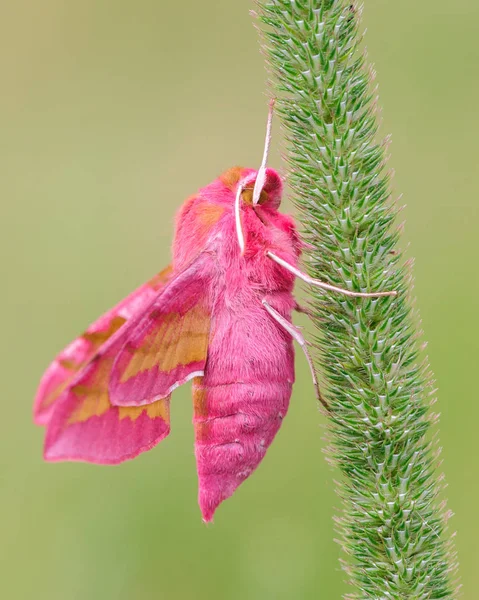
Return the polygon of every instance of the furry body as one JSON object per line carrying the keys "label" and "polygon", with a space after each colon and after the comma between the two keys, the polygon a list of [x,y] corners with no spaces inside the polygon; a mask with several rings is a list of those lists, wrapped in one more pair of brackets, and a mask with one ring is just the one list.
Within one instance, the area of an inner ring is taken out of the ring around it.
{"label": "furry body", "polygon": [[[259,464],[277,432],[288,409],[294,378],[294,350],[291,336],[279,327],[262,306],[262,299],[266,298],[276,310],[289,320],[295,303],[292,293],[295,278],[266,257],[266,250],[273,249],[294,264],[298,261],[299,243],[292,220],[273,209],[245,207],[242,218],[246,241],[246,253],[241,257],[235,234],[234,217],[232,211],[234,192],[220,180],[200,191],[199,197],[192,201],[191,211],[200,210],[203,199],[225,205],[225,212],[211,233],[210,241],[217,266],[212,275],[211,294],[213,325],[204,377],[194,382],[194,417],[199,488],[199,503],[205,520],[210,520],[218,503],[231,495]],[[189,245],[188,228],[184,228],[180,214],[176,247],[181,248],[181,257],[189,251],[194,254],[196,248]]]}

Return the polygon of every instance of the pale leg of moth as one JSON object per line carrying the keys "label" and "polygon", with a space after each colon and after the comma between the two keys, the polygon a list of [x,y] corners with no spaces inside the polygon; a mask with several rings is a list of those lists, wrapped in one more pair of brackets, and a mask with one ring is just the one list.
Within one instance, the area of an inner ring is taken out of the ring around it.
{"label": "pale leg of moth", "polygon": [[309,284],[323,289],[341,293],[348,296],[355,297],[374,297],[397,296],[397,291],[383,292],[374,292],[370,293],[360,292],[355,292],[348,290],[329,284],[325,283],[306,274],[272,252],[268,250],[267,256],[302,280]]}
{"label": "pale leg of moth", "polygon": [[308,307],[301,305],[297,302],[294,308],[294,310],[298,313],[307,315],[309,318],[313,318],[313,312]]}
{"label": "pale leg of moth", "polygon": [[317,398],[326,409],[330,412],[330,408],[329,406],[322,396],[320,391],[317,377],[312,358],[307,348],[307,342],[297,327],[296,327],[286,319],[277,311],[263,298],[262,303],[267,311],[277,322],[285,330],[297,341],[305,355],[311,371],[313,382],[316,392]]}
{"label": "pale leg of moth", "polygon": [[[314,321],[315,315],[313,311],[309,308],[305,306],[301,305],[297,303],[294,309],[297,313],[303,314],[307,316],[312,320]],[[334,304],[326,302],[322,302],[322,304],[321,305],[323,309],[331,308],[332,309],[334,308]]]}

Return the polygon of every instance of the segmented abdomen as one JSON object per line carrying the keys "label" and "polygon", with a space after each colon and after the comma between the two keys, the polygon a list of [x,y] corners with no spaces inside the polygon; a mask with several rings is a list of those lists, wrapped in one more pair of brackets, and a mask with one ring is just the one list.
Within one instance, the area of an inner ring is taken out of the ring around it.
{"label": "segmented abdomen", "polygon": [[243,321],[240,314],[231,321],[231,312],[219,314],[215,322],[215,330],[210,344],[205,376],[196,378],[193,383],[194,419],[196,442],[195,446],[199,480],[199,503],[205,521],[210,521],[218,505],[232,494],[235,490],[258,466],[279,429],[288,409],[294,377],[294,358],[292,340],[261,307],[249,313],[247,320]]}

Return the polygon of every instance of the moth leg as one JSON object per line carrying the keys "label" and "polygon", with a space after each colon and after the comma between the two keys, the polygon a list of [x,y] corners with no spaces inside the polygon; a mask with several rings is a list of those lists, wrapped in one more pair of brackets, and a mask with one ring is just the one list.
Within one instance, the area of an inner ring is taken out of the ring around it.
{"label": "moth leg", "polygon": [[266,167],[271,139],[272,122],[274,109],[275,99],[272,99],[269,104],[269,108],[266,132],[264,151],[261,165],[258,171],[253,192],[253,206],[256,206],[259,200],[261,192],[265,183],[266,175]]}
{"label": "moth leg", "polygon": [[305,355],[309,365],[317,398],[326,409],[330,412],[330,408],[328,404],[323,398],[319,388],[318,380],[311,355],[310,354],[307,347],[307,342],[298,328],[288,321],[278,312],[263,298],[262,303],[267,311],[277,322],[285,330],[297,341]]}
{"label": "moth leg", "polygon": [[269,250],[267,256],[280,265],[307,283],[314,286],[327,290],[338,292],[351,297],[373,297],[396,296],[398,291],[365,293],[363,292],[355,292],[332,285],[311,277],[298,269],[283,259],[279,257]]}
{"label": "moth leg", "polygon": [[313,314],[311,310],[309,308],[298,303],[295,304],[294,310],[299,313],[307,315],[308,317],[312,319],[313,318]]}
{"label": "moth leg", "polygon": [[[298,303],[297,303],[294,308],[295,311],[301,314],[304,314],[314,321],[315,317],[313,311],[309,308]],[[322,304],[323,309],[324,308],[329,308],[334,309],[334,305],[332,303],[324,302]]]}

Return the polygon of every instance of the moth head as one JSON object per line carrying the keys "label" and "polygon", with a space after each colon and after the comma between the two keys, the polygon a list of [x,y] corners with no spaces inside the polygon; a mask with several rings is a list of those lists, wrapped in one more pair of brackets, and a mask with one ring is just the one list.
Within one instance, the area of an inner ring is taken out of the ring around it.
{"label": "moth head", "polygon": [[[240,190],[240,197],[243,204],[249,206],[254,206],[254,192],[259,172],[253,169],[234,167],[224,173],[220,178],[225,185],[233,192],[235,197]],[[261,181],[257,181],[260,189],[258,189],[259,195],[256,206],[271,208],[277,210],[280,206],[283,188],[282,180],[278,172],[270,168],[266,168]]]}
{"label": "moth head", "polygon": [[241,210],[243,206],[256,211],[262,208],[268,208],[274,210],[278,209],[281,201],[282,189],[282,183],[281,178],[275,170],[261,167],[258,171],[251,169],[244,169],[240,167],[235,167],[225,172],[220,178],[220,181],[233,192],[234,198],[234,209],[236,229],[241,254],[243,254],[245,249],[245,238],[241,218]]}

